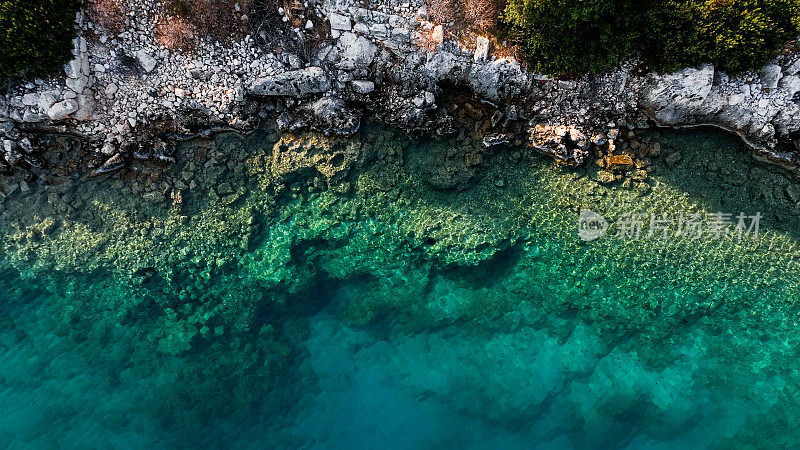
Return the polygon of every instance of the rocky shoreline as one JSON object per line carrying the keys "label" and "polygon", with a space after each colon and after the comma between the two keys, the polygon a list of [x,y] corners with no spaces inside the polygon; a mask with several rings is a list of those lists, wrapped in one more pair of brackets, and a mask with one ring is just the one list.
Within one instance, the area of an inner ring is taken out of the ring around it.
{"label": "rocky shoreline", "polygon": [[[617,146],[614,141],[640,127],[714,125],[740,134],[755,150],[758,158],[795,169],[799,161],[796,139],[800,134],[800,55],[785,53],[758,73],[747,73],[732,77],[707,65],[670,74],[645,73],[632,61],[606,73],[577,80],[557,80],[529,72],[513,59],[494,56],[488,40],[478,35],[466,44],[454,38],[446,27],[429,22],[422,2],[372,2],[363,7],[349,1],[326,1],[306,6],[307,26],[321,21],[330,31],[329,39],[307,55],[261,47],[251,35],[227,45],[204,40],[192,53],[168,50],[156,41],[154,29],[163,14],[159,2],[128,1],[127,25],[114,35],[78,15],[72,60],[59,75],[10,87],[0,99],[0,136],[4,149],[3,173],[42,165],[39,155],[53,134],[71,134],[78,137],[87,175],[101,175],[119,170],[134,160],[168,164],[175,160],[173,140],[209,129],[253,130],[264,120],[276,120],[282,133],[311,129],[328,134],[345,135],[355,133],[365,118],[376,119],[413,134],[445,135],[475,131],[487,146],[509,142],[523,144],[572,165],[594,160],[612,162],[610,169],[631,170],[638,155],[626,145]],[[296,28],[284,38],[304,43],[304,29]]]}

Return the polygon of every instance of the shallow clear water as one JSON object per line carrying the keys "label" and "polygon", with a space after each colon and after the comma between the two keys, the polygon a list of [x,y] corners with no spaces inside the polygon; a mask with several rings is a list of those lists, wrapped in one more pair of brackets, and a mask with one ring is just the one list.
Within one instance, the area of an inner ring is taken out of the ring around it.
{"label": "shallow clear water", "polygon": [[[485,150],[469,141],[412,140],[375,126],[350,141],[281,137],[266,130],[249,137],[226,134],[182,146],[177,166],[166,170],[143,167],[104,180],[67,181],[61,186],[35,186],[30,196],[8,199],[0,216],[0,297],[0,448],[656,448],[793,447],[800,437],[794,425],[800,417],[797,342],[800,250],[796,179],[776,169],[755,164],[736,138],[708,130],[649,134],[660,143],[662,155],[653,156],[648,178],[601,185],[597,168],[567,169],[520,149]],[[691,239],[687,237],[620,239],[613,234],[626,213],[678,215],[721,212],[763,214],[759,236]],[[608,235],[590,243],[578,238],[578,218],[585,208],[603,215],[612,225]],[[181,203],[162,195],[164,186],[181,189]]]}

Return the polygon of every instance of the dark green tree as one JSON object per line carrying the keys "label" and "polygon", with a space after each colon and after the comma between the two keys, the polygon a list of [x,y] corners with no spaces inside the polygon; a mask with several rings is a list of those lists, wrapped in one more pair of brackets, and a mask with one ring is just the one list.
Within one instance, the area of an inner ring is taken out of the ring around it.
{"label": "dark green tree", "polygon": [[683,66],[711,62],[722,69],[735,72],[759,67],[775,55],[784,44],[800,35],[800,0],[532,0],[508,0],[504,19],[523,48],[524,55],[536,69],[549,74],[578,74],[603,70],[630,56],[639,56],[655,70],[671,70]]}
{"label": "dark green tree", "polygon": [[70,59],[71,41],[75,37],[74,21],[81,4],[81,0],[0,0],[0,83],[14,76],[35,76],[55,71]]}
{"label": "dark green tree", "polygon": [[789,41],[799,36],[798,21],[800,17],[800,0],[715,0],[697,3],[691,8],[693,21],[696,25],[696,36],[693,46],[689,47],[690,59],[712,62],[723,70],[738,71],[760,67],[775,55],[778,49]]}
{"label": "dark green tree", "polygon": [[643,22],[652,0],[510,0],[507,4],[505,18],[522,44],[524,55],[537,70],[552,74],[576,74],[602,70],[635,52],[643,29]]}

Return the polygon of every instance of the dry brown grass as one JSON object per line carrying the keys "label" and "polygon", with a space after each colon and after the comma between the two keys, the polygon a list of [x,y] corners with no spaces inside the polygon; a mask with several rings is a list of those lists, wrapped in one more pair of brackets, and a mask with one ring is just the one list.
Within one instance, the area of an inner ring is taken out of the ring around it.
{"label": "dry brown grass", "polygon": [[115,34],[120,32],[125,25],[127,12],[127,8],[122,0],[88,0],[86,5],[88,18],[91,22],[100,26],[109,32]]}
{"label": "dry brown grass", "polygon": [[191,51],[196,44],[198,38],[196,29],[193,24],[182,18],[178,17],[170,17],[168,20],[158,23],[155,30],[155,35],[158,43],[168,48],[186,51]]}
{"label": "dry brown grass", "polygon": [[249,13],[251,0],[162,0],[166,16],[163,22],[156,27],[161,30],[159,41],[172,48],[191,49],[197,41],[207,36],[218,41],[225,42],[242,36],[247,30],[247,20],[242,20],[242,16]]}
{"label": "dry brown grass", "polygon": [[496,29],[500,15],[505,7],[505,0],[460,0],[461,2],[465,21],[473,28],[477,31],[482,32],[488,32]]}
{"label": "dry brown grass", "polygon": [[455,0],[426,0],[425,4],[426,6],[428,17],[430,21],[439,24],[447,24],[455,21],[457,15],[457,6]]}
{"label": "dry brown grass", "polygon": [[438,24],[453,24],[458,30],[486,33],[496,30],[500,16],[505,8],[506,0],[426,0],[426,6],[429,21]]}

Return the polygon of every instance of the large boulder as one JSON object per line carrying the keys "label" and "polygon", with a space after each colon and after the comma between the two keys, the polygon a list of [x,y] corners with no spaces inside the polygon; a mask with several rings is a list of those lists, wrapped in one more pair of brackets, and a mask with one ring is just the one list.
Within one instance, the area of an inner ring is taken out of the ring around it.
{"label": "large boulder", "polygon": [[426,55],[426,61],[423,67],[425,72],[434,80],[449,80],[455,82],[462,81],[464,71],[461,62],[454,54],[444,51],[439,52],[428,52]]}
{"label": "large boulder", "polygon": [[780,81],[780,88],[785,91],[785,95],[787,100],[792,101],[797,93],[800,92],[800,76],[794,75],[783,77]]}
{"label": "large boulder", "polygon": [[518,95],[530,88],[531,78],[521,67],[517,61],[503,58],[487,63],[474,63],[468,76],[468,82],[474,92],[485,99],[492,101],[497,101]]}
{"label": "large boulder", "polygon": [[45,112],[49,110],[49,108],[59,100],[60,94],[58,91],[47,91],[40,94],[37,104],[37,106],[40,110]]}
{"label": "large boulder", "polygon": [[22,104],[26,106],[37,106],[39,102],[40,98],[40,94],[37,92],[32,92],[34,93],[29,93],[25,94],[22,98]]}
{"label": "large boulder", "polygon": [[79,105],[77,101],[73,99],[69,99],[56,103],[48,109],[47,113],[48,117],[52,120],[60,120],[75,112],[79,110]]}
{"label": "large boulder", "polygon": [[76,98],[79,108],[74,114],[74,118],[80,121],[84,121],[89,120],[92,116],[94,112],[96,106],[93,94],[90,89],[86,89],[83,94],[78,95]]}
{"label": "large boulder", "polygon": [[331,89],[331,83],[329,78],[323,69],[319,67],[308,67],[308,68],[284,72],[268,77],[258,79],[249,90],[249,94],[263,96],[280,96],[299,97],[312,94],[318,94],[326,92]]}
{"label": "large boulder", "polygon": [[331,13],[328,18],[332,30],[348,31],[352,29],[352,25],[350,17],[346,15],[335,13]]}
{"label": "large boulder", "polygon": [[643,106],[651,111],[657,121],[664,125],[677,125],[686,123],[691,117],[700,113],[700,109],[712,91],[715,71],[713,65],[707,64],[699,68],[688,68],[681,71],[666,75],[649,75],[641,99]]}
{"label": "large boulder", "polygon": [[360,113],[356,110],[348,108],[341,98],[329,96],[325,96],[314,101],[309,100],[298,107],[284,112],[277,120],[279,130],[286,132],[292,132],[311,128],[327,134],[340,135],[348,135],[354,133],[359,129],[360,121]]}
{"label": "large boulder", "polygon": [[360,123],[360,117],[356,112],[346,107],[345,103],[342,99],[330,97],[324,97],[311,104],[311,110],[316,120],[315,126],[326,133],[331,134],[348,135],[354,133],[358,130]]}
{"label": "large boulder", "polygon": [[337,48],[340,58],[337,67],[344,70],[349,70],[362,69],[368,67],[374,60],[378,50],[376,45],[368,39],[362,36],[358,36],[353,33],[346,32],[341,35],[338,41]]}

